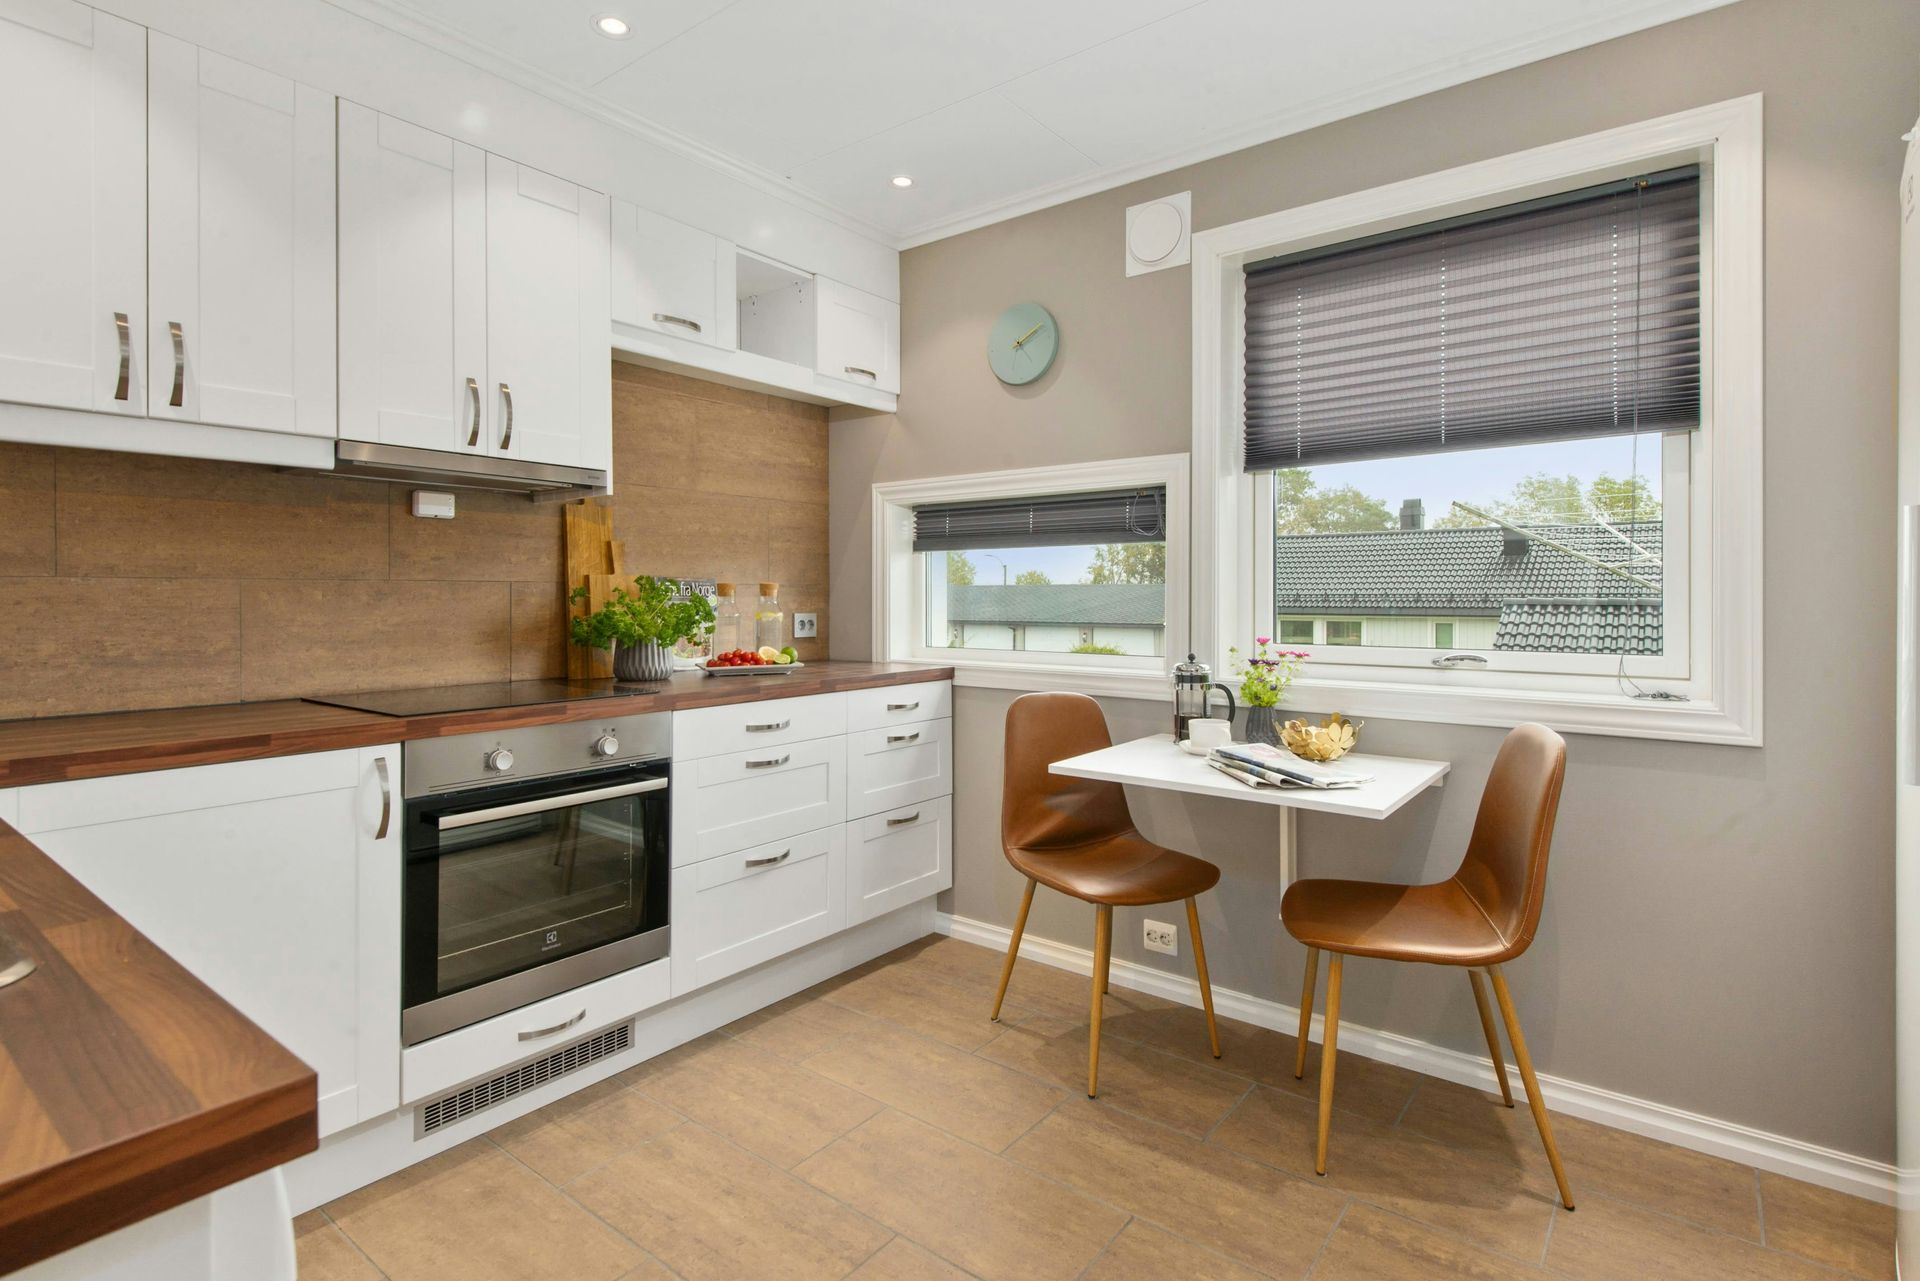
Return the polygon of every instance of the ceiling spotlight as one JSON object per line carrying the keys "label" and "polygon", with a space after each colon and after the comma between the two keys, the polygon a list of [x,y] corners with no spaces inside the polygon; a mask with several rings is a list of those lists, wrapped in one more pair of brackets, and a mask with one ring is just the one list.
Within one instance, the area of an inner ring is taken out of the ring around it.
{"label": "ceiling spotlight", "polygon": [[914,179],[910,175],[901,174],[891,177],[891,183],[894,187],[903,189],[911,187],[914,183]]}
{"label": "ceiling spotlight", "polygon": [[600,15],[592,20],[593,29],[600,35],[615,39],[624,39],[633,34],[629,22],[615,15]]}

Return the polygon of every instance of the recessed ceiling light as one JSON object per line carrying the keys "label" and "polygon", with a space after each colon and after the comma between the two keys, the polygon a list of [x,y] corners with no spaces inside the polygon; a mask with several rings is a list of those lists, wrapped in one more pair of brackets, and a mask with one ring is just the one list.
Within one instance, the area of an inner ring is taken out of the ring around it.
{"label": "recessed ceiling light", "polygon": [[914,180],[910,175],[901,174],[891,177],[891,184],[897,188],[909,188],[914,184]]}
{"label": "recessed ceiling light", "polygon": [[592,24],[595,31],[606,38],[623,39],[633,34],[629,22],[615,15],[602,15],[594,18]]}

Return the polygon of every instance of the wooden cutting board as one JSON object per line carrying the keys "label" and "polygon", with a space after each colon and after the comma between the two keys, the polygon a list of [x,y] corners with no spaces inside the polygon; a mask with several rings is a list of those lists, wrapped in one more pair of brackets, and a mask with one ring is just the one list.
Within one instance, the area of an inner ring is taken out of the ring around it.
{"label": "wooden cutting board", "polygon": [[[581,585],[589,588],[586,601],[569,603],[568,619],[584,617],[604,605],[624,568],[622,545],[613,538],[612,507],[603,499],[584,499],[565,506],[565,587],[569,593]],[[567,676],[571,679],[607,678],[612,676],[612,660],[610,651],[587,649],[569,642],[567,646]]]}

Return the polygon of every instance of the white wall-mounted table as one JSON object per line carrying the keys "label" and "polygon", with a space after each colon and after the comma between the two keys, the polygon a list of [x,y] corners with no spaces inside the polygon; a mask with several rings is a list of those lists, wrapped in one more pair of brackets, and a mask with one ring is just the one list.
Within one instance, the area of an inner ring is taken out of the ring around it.
{"label": "white wall-mounted table", "polygon": [[1294,815],[1303,810],[1379,820],[1389,817],[1426,789],[1441,785],[1451,766],[1447,762],[1354,753],[1340,762],[1340,767],[1372,776],[1372,781],[1347,789],[1253,788],[1207,765],[1204,759],[1182,752],[1168,733],[1129,741],[1051,764],[1051,773],[1278,807],[1281,819],[1280,849],[1282,890],[1296,878]]}

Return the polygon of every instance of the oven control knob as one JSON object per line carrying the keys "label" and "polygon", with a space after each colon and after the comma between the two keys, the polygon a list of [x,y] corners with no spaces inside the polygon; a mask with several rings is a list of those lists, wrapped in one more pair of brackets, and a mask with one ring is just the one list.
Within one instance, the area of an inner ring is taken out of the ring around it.
{"label": "oven control knob", "polygon": [[607,732],[598,737],[592,745],[592,752],[596,755],[602,757],[612,757],[617,755],[620,749],[619,740],[613,732]]}
{"label": "oven control knob", "polygon": [[511,770],[514,763],[514,756],[510,749],[503,748],[497,748],[488,752],[484,759],[485,767],[490,771],[503,773]]}

